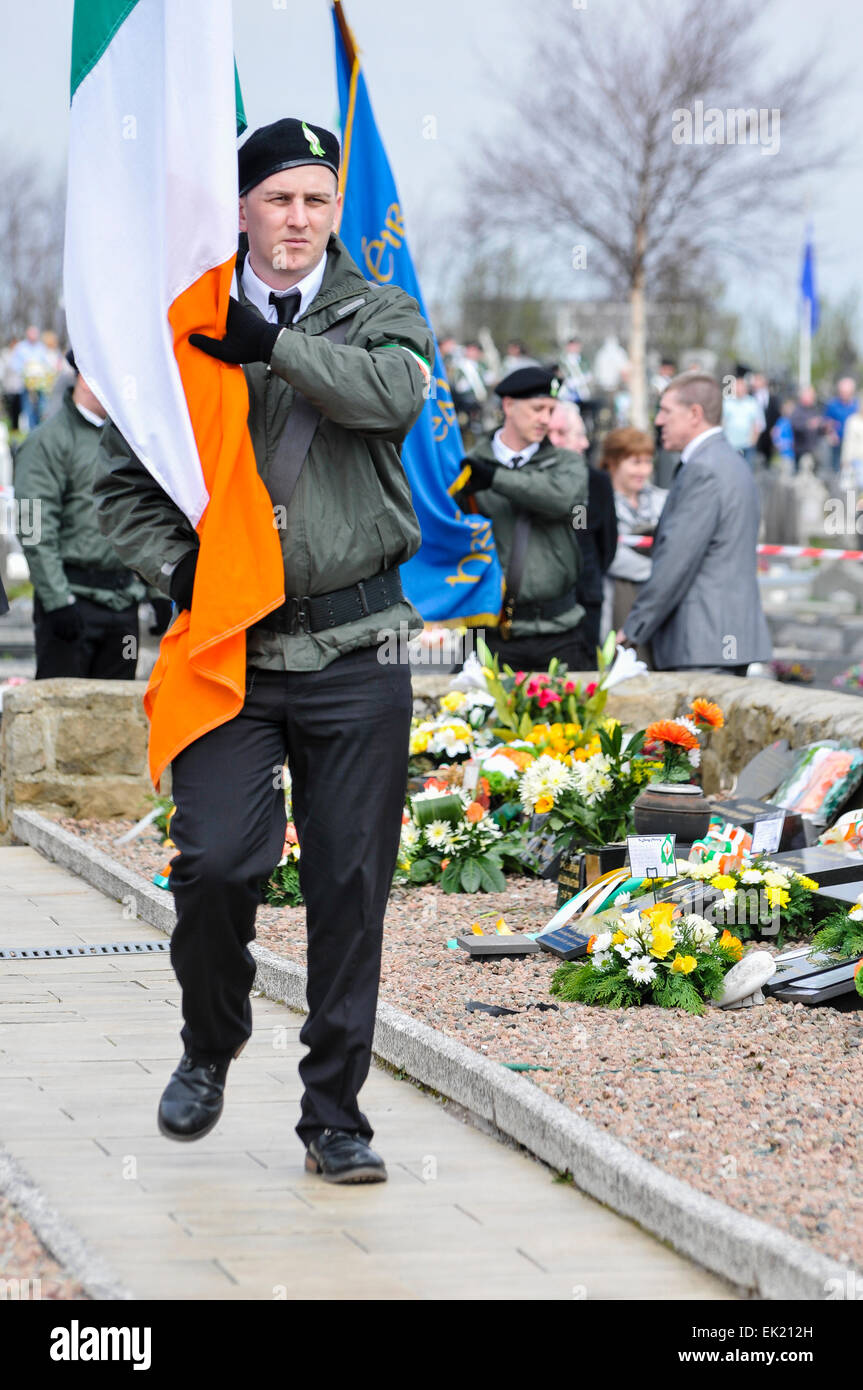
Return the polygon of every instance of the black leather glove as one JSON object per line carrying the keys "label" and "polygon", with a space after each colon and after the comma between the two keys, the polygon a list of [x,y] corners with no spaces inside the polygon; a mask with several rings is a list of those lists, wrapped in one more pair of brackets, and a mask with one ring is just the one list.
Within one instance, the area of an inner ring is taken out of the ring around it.
{"label": "black leather glove", "polygon": [[171,597],[177,606],[178,610],[191,610],[198,551],[196,549],[187,553],[180,561],[174,570],[171,576],[169,585]]}
{"label": "black leather glove", "polygon": [[84,632],[85,624],[81,609],[77,601],[52,611],[47,614],[53,636],[67,642],[72,642],[80,638]]}
{"label": "black leather glove", "polygon": [[281,325],[269,323],[253,310],[230,297],[227,316],[225,338],[217,339],[200,334],[190,334],[189,343],[222,362],[232,364],[243,364],[255,362],[269,363],[276,340],[281,330]]}
{"label": "black leather glove", "polygon": [[172,609],[171,599],[153,596],[148,600],[153,609],[155,621],[148,629],[150,635],[159,636],[163,635],[170,624]]}
{"label": "black leather glove", "polygon": [[498,465],[487,460],[473,458],[464,460],[471,467],[471,477],[466,486],[466,491],[475,493],[489,488],[492,484],[495,472]]}

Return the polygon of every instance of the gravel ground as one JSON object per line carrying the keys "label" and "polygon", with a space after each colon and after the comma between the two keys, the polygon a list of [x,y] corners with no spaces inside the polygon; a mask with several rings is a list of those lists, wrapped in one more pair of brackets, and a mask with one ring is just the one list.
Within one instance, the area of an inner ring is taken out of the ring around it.
{"label": "gravel ground", "polygon": [[[548,954],[479,964],[445,943],[487,911],[503,915],[514,930],[537,931],[555,910],[556,886],[540,880],[511,878],[504,895],[444,895],[434,885],[393,891],[385,923],[381,998],[495,1060],[549,1068],[523,1073],[535,1084],[670,1173],[739,1210],[777,1226],[833,1256],[863,1266],[863,1013],[768,1001],[762,1007],[733,1011],[710,1011],[702,1018],[654,1007],[615,1012],[568,1002],[546,1012],[527,1005],[558,1002],[548,992],[556,961]],[[150,878],[168,857],[152,830],[119,849],[112,843],[131,823],[62,820],[61,824]],[[287,959],[305,963],[304,909],[260,909],[257,940]],[[469,999],[525,1011],[497,1018],[465,1009]]]}
{"label": "gravel ground", "polygon": [[[41,1243],[29,1225],[4,1196],[0,1195],[0,1280],[19,1280],[19,1298],[66,1301],[85,1300],[89,1297],[79,1284],[65,1273]],[[26,1291],[21,1290],[21,1281],[29,1281]],[[7,1291],[6,1298],[13,1296]]]}

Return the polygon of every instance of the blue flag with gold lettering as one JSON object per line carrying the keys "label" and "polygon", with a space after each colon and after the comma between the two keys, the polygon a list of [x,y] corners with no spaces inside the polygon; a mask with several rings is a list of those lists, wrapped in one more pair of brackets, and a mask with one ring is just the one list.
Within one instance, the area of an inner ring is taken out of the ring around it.
{"label": "blue flag with gold lettering", "polygon": [[[427,622],[492,625],[497,622],[502,600],[503,580],[489,520],[478,514],[463,514],[446,491],[460,474],[464,450],[442,358],[435,342],[435,362],[425,408],[404,443],[402,455],[422,533],[421,549],[401,570],[405,592]],[[342,136],[342,173],[340,184],[345,198],[339,234],[363,273],[372,283],[397,285],[418,300],[423,316],[428,318],[407,242],[398,192],[374,117],[365,81],[345,20],[334,4],[333,13]]]}

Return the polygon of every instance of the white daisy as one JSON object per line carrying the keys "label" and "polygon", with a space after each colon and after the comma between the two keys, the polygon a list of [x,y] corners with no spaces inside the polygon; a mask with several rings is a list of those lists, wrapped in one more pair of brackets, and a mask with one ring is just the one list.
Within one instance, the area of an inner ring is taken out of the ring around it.
{"label": "white daisy", "polygon": [[611,947],[613,933],[610,931],[606,931],[597,935],[594,943],[593,952],[594,954],[606,952]]}
{"label": "white daisy", "polygon": [[657,964],[645,955],[631,959],[627,967],[627,975],[638,983],[651,983],[655,977],[657,970]]}
{"label": "white daisy", "polygon": [[428,845],[433,848],[442,847],[450,837],[452,828],[450,824],[441,820],[433,820],[424,827],[424,834]]}
{"label": "white daisy", "polygon": [[741,873],[740,878],[740,882],[748,884],[756,884],[761,883],[763,879],[763,875],[761,871],[757,869],[748,869]]}
{"label": "white daisy", "polygon": [[594,952],[591,957],[592,963],[596,969],[601,970],[605,968],[609,962],[610,958],[609,953],[598,953]]}

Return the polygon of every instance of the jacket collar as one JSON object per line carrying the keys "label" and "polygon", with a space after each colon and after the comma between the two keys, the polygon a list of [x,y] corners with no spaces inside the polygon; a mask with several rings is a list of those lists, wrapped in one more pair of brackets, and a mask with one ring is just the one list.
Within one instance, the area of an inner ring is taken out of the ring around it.
{"label": "jacket collar", "polygon": [[[494,461],[498,461],[492,446],[492,441],[497,429],[481,437],[470,452],[477,457]],[[538,449],[523,467],[528,467],[555,457],[560,451],[554,447],[546,435],[541,441]]]}
{"label": "jacket collar", "polygon": [[[368,299],[374,293],[368,282],[363,276],[341,239],[334,233],[330,236],[327,246],[327,260],[323,282],[318,293],[296,322],[303,322],[319,314],[323,314],[325,326],[339,317],[338,312],[329,312],[337,307],[341,308],[346,300]],[[241,302],[248,304],[242,288],[242,270],[248,250],[248,242],[246,236],[242,234],[237,254],[236,273],[237,288]]]}

